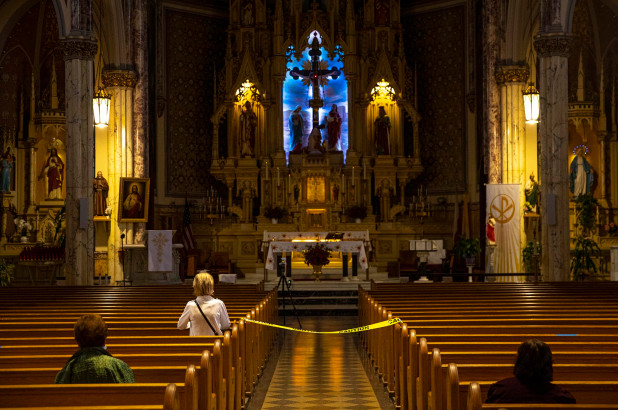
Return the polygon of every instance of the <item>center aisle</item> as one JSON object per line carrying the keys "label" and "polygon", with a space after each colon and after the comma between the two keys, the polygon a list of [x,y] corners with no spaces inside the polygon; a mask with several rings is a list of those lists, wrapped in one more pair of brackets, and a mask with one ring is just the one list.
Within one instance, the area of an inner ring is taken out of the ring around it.
{"label": "center aisle", "polygon": [[[283,331],[284,340],[274,373],[261,409],[337,408],[380,409],[380,405],[360,360],[356,346],[357,334],[312,334],[288,331]],[[320,317],[300,317],[304,330],[332,331],[356,327],[358,319],[354,316],[344,317],[324,316]],[[297,327],[298,323],[294,317],[287,317],[287,326]]]}

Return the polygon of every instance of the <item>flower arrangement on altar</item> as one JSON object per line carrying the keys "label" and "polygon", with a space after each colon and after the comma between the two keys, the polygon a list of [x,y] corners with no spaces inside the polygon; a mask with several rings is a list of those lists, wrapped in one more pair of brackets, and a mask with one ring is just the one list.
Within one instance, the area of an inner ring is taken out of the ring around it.
{"label": "flower arrangement on altar", "polygon": [[328,248],[322,243],[318,242],[303,251],[305,262],[308,265],[317,266],[321,266],[329,264],[330,252]]}
{"label": "flower arrangement on altar", "polygon": [[16,228],[17,232],[23,237],[28,236],[28,235],[32,229],[32,225],[24,219],[22,218],[15,218],[14,221]]}

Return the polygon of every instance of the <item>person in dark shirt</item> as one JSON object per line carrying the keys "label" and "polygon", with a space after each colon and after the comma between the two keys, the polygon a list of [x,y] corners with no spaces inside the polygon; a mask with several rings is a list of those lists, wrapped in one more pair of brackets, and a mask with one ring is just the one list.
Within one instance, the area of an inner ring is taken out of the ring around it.
{"label": "person in dark shirt", "polygon": [[575,399],[568,391],[561,387],[550,382],[553,380],[552,353],[548,345],[539,340],[532,339],[524,342],[519,346],[513,373],[515,377],[507,378],[497,382],[490,386],[486,403],[576,403]]}
{"label": "person in dark shirt", "polygon": [[105,345],[107,334],[107,326],[100,315],[84,315],[77,320],[74,328],[75,339],[80,348],[58,373],[55,380],[55,384],[92,383],[135,383],[133,371],[124,361],[113,357],[107,351]]}

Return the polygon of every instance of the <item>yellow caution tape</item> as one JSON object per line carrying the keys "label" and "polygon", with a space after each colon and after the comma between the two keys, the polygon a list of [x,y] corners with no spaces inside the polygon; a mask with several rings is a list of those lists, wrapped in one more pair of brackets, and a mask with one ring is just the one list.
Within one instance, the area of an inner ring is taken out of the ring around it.
{"label": "yellow caution tape", "polygon": [[402,323],[401,319],[397,318],[393,318],[388,320],[376,323],[355,328],[348,329],[336,331],[314,331],[310,330],[300,329],[268,323],[249,319],[243,319],[247,322],[268,326],[289,330],[293,331],[309,333],[322,334],[339,334],[359,332],[381,328],[389,326],[398,323]]}

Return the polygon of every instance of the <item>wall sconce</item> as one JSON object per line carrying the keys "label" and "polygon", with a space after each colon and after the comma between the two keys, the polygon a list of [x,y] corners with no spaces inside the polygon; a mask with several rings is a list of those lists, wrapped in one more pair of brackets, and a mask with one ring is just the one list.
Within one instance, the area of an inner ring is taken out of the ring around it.
{"label": "wall sconce", "polygon": [[540,110],[540,95],[533,82],[530,82],[526,90],[522,92],[524,100],[525,116],[526,122],[530,124],[534,124],[539,122]]}
{"label": "wall sconce", "polygon": [[377,82],[376,86],[372,89],[371,94],[373,103],[378,105],[389,104],[393,102],[395,94],[394,89],[390,85],[385,79],[380,80],[382,81]]}

